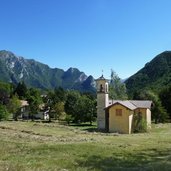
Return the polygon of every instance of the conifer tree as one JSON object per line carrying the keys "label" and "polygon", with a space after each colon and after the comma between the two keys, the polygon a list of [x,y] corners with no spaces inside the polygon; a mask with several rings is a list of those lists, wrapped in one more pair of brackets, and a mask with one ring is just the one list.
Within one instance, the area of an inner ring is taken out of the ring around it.
{"label": "conifer tree", "polygon": [[128,97],[126,92],[126,88],[125,84],[121,82],[121,80],[118,76],[114,71],[115,70],[111,70],[111,78],[109,86],[109,97],[114,100],[126,100]]}

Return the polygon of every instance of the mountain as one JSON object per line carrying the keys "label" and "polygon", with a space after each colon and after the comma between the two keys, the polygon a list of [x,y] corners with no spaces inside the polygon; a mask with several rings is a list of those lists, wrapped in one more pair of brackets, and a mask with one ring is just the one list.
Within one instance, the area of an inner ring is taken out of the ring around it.
{"label": "mountain", "polygon": [[28,87],[34,87],[42,89],[53,89],[53,88],[61,86],[65,89],[73,89],[81,91],[85,91],[94,92],[95,90],[94,84],[94,80],[92,76],[87,77],[84,72],[80,72],[78,69],[74,68],[70,68],[66,71],[56,68],[52,69],[47,65],[43,64],[32,59],[26,59],[22,57],[18,56],[17,56],[11,52],[3,50],[1,51],[0,52],[0,80],[6,82],[10,82],[16,84],[19,82],[24,81]]}
{"label": "mountain", "polygon": [[145,89],[150,89],[156,92],[160,91],[162,88],[168,86],[170,83],[171,85],[171,51],[166,51],[158,55],[152,60],[148,63],[140,70],[135,74],[129,78],[125,81],[128,92],[130,95],[137,91]]}

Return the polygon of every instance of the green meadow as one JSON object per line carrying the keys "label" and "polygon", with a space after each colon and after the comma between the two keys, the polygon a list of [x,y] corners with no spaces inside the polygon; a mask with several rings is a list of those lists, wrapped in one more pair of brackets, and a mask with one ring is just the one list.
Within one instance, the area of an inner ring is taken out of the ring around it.
{"label": "green meadow", "polygon": [[162,124],[152,125],[152,129],[149,133],[133,134],[129,135],[108,133],[103,133],[96,131],[95,126],[69,126],[61,125],[58,123],[24,122],[20,121],[16,122],[13,121],[9,122],[0,122],[0,170],[5,171],[73,171],[85,171],[89,170],[98,171],[123,170],[133,171],[140,170],[147,170],[152,171],[159,170],[171,170],[171,124]]}

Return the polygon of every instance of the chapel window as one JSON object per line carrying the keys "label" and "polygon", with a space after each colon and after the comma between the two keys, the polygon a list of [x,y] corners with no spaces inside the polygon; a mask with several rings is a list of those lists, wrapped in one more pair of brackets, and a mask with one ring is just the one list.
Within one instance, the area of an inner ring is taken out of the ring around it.
{"label": "chapel window", "polygon": [[122,109],[116,109],[116,116],[122,116]]}

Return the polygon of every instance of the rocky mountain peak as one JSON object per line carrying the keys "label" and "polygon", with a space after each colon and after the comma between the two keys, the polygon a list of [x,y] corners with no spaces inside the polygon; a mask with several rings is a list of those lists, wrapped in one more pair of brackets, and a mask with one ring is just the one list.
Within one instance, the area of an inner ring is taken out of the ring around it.
{"label": "rocky mountain peak", "polygon": [[9,51],[3,50],[1,51],[0,52],[0,66],[1,64],[0,73],[0,81],[11,82],[15,84],[16,84],[21,81],[23,81],[30,87],[34,87],[42,89],[53,89],[60,86],[64,88],[65,89],[76,89],[82,91],[95,91],[95,87],[92,86],[82,87],[82,83],[86,82],[86,81],[88,77],[85,73],[80,71],[76,68],[70,68],[66,71],[63,70],[58,68],[53,68],[53,69],[46,65],[36,61],[32,59],[26,59],[22,57],[17,56],[11,52]]}

